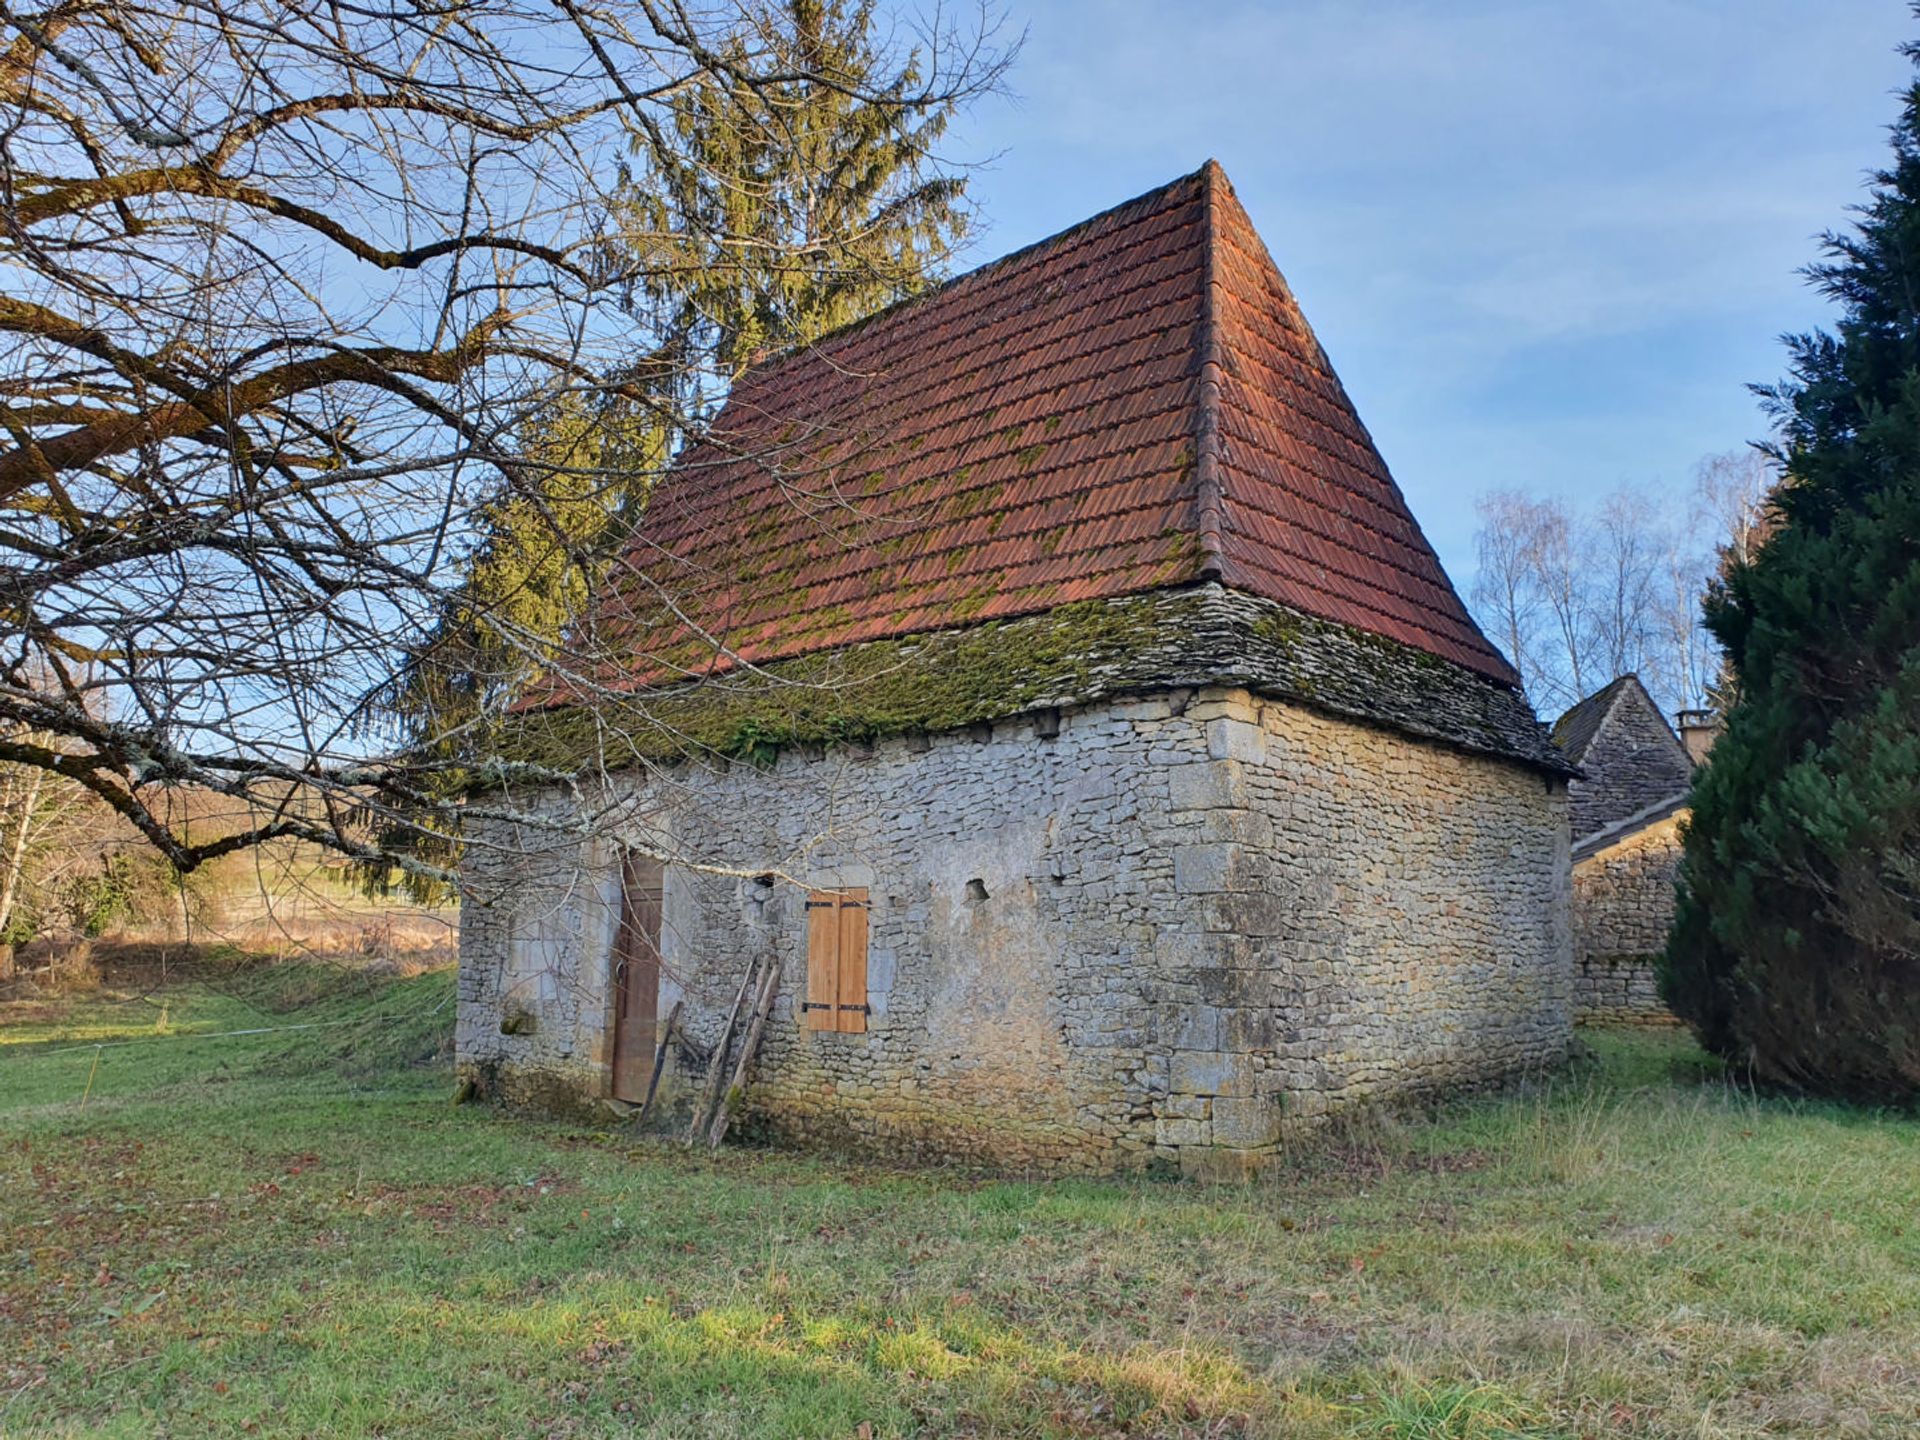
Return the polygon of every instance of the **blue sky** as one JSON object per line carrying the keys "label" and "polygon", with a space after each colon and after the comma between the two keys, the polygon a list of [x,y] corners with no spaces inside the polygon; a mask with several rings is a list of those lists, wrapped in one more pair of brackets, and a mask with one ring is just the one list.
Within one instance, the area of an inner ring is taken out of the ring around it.
{"label": "blue sky", "polygon": [[1894,47],[1920,30],[1903,0],[1215,0],[1014,0],[1009,21],[1029,34],[1007,98],[986,101],[955,132],[955,158],[989,159],[970,186],[986,221],[965,262],[981,263],[1218,157],[1293,288],[1423,525],[1462,589],[1472,574],[1473,497],[1496,487],[1591,498],[1626,480],[1682,492],[1695,460],[1763,435],[1765,425],[1744,385],[1781,374],[1780,332],[1820,323],[1825,308],[1796,274],[1887,155],[1885,133],[1908,69]]}

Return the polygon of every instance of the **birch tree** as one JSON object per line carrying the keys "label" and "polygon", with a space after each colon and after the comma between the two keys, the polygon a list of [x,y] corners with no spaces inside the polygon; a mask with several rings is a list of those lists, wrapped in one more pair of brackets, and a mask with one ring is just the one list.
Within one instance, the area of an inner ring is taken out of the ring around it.
{"label": "birch tree", "polygon": [[1583,545],[1591,626],[1592,661],[1604,679],[1631,672],[1664,672],[1667,664],[1658,649],[1658,579],[1663,559],[1677,550],[1651,500],[1643,492],[1623,487],[1605,498],[1590,521]]}
{"label": "birch tree", "polygon": [[1497,491],[1482,496],[1475,502],[1480,524],[1476,532],[1477,567],[1470,594],[1478,620],[1521,675],[1523,688],[1535,690],[1538,662],[1536,648],[1541,596],[1535,573],[1533,537],[1539,525],[1539,502],[1517,491]]}
{"label": "birch tree", "polygon": [[1478,500],[1477,568],[1470,595],[1477,619],[1519,668],[1526,693],[1543,713],[1556,714],[1621,673],[1636,672],[1668,711],[1704,706],[1724,685],[1719,649],[1705,625],[1702,605],[1725,567],[1750,559],[1770,531],[1769,504],[1779,472],[1764,452],[1750,449],[1706,457],[1695,467],[1693,485],[1681,504],[1665,503],[1648,489],[1622,485],[1585,511],[1518,491],[1492,492]]}
{"label": "birch tree", "polygon": [[[63,884],[92,856],[100,833],[112,826],[113,815],[84,788],[64,775],[36,766],[0,762],[0,982],[12,978],[17,943],[40,929]],[[44,747],[57,745],[57,736],[45,732],[9,737]]]}

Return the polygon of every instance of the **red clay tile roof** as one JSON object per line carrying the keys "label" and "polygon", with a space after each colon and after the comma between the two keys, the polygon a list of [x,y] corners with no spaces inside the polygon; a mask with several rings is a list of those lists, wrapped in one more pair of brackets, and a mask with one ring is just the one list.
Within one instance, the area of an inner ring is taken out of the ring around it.
{"label": "red clay tile roof", "polygon": [[618,638],[631,655],[632,684],[1046,609],[1068,602],[1138,593],[1207,579],[1405,643],[1510,685],[1518,677],[1467,615],[1283,280],[1216,164],[745,374],[706,439],[683,456],[651,502],[641,533],[598,605],[600,639]]}

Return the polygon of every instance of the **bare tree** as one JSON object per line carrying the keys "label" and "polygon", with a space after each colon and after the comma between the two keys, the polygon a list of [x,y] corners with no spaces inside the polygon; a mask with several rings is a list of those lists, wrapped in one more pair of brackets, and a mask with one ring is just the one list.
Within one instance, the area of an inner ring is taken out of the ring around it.
{"label": "bare tree", "polygon": [[1492,632],[1521,674],[1523,687],[1538,707],[1563,706],[1579,696],[1591,665],[1597,602],[1587,569],[1594,545],[1562,502],[1505,490],[1484,496],[1476,503],[1481,523],[1475,539],[1480,563],[1470,594],[1481,624]]}
{"label": "bare tree", "polygon": [[[40,766],[0,761],[0,981],[12,978],[15,945],[34,936],[61,907],[75,875],[98,858],[102,842],[116,836],[123,843],[132,836],[113,810],[91,791],[68,776]],[[0,740],[59,752],[65,742],[53,731],[24,732],[17,726],[0,729]]]}
{"label": "bare tree", "polygon": [[[373,700],[391,681],[397,653],[443,618],[484,518],[511,495],[538,509],[552,491],[552,450],[530,459],[526,440],[556,411],[645,413],[673,434],[692,435],[723,381],[658,341],[658,282],[691,254],[708,266],[776,242],[729,232],[635,244],[629,177],[687,166],[669,102],[695,84],[729,104],[773,103],[797,79],[834,84],[782,45],[774,1],[483,0],[342,7],[317,0],[59,0],[35,9],[0,1],[0,762],[83,786],[183,871],[236,849],[288,835],[378,860],[372,836],[449,806],[420,757],[385,744]],[[936,15],[906,40],[884,86],[886,102],[908,116],[941,110],[995,82],[1002,63],[985,13],[961,28]],[[254,822],[204,841],[171,827],[160,792],[185,783],[241,800]],[[829,264],[861,243],[858,234],[811,233],[809,254]],[[569,493],[616,479],[588,444]],[[549,637],[531,636],[522,669],[554,664]]]}
{"label": "bare tree", "polygon": [[1702,458],[1694,471],[1694,507],[1691,519],[1696,542],[1711,554],[1743,563],[1749,561],[1770,530],[1770,499],[1781,478],[1779,463],[1765,452],[1750,446]]}
{"label": "bare tree", "polygon": [[1537,699],[1568,703],[1586,693],[1593,668],[1590,655],[1593,634],[1591,597],[1584,565],[1586,548],[1565,505],[1555,498],[1538,502],[1527,543],[1528,560],[1541,598],[1545,617],[1543,646],[1550,659],[1537,669]]}
{"label": "bare tree", "polygon": [[1719,648],[1705,625],[1702,604],[1706,579],[1697,549],[1682,543],[1675,543],[1661,556],[1651,605],[1653,677],[1648,687],[1670,713],[1706,706],[1721,663]]}
{"label": "bare tree", "polygon": [[1521,676],[1523,689],[1535,690],[1537,632],[1543,599],[1534,569],[1535,535],[1539,525],[1540,503],[1517,491],[1496,491],[1480,496],[1475,504],[1480,523],[1475,537],[1478,564],[1470,594],[1479,622],[1488,630]]}
{"label": "bare tree", "polygon": [[[110,820],[110,812],[75,781],[37,766],[0,763],[0,981],[13,976],[15,940],[34,923],[21,912],[44,910],[47,897],[58,890],[87,848],[80,842],[84,831]],[[35,745],[52,746],[58,737],[45,733],[20,737]]]}
{"label": "bare tree", "polygon": [[1651,499],[1642,491],[1622,487],[1606,497],[1586,527],[1583,545],[1591,641],[1590,667],[1610,677],[1631,672],[1646,672],[1662,663],[1657,653],[1656,594],[1662,558],[1674,549]]}
{"label": "bare tree", "polygon": [[1665,710],[1705,706],[1721,681],[1720,654],[1703,622],[1702,598],[1730,555],[1748,556],[1768,532],[1767,500],[1779,477],[1773,462],[1757,450],[1710,456],[1698,463],[1688,503],[1666,506],[1646,487],[1621,486],[1603,497],[1591,512],[1574,511],[1560,501],[1505,490],[1481,497],[1476,542],[1480,565],[1470,592],[1478,619],[1520,668],[1527,693],[1543,711],[1561,710],[1617,675],[1636,671]]}

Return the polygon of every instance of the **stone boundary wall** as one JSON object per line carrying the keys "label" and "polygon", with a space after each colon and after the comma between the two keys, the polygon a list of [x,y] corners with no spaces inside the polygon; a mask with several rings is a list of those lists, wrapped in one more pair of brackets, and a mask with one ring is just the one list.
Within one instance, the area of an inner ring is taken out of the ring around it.
{"label": "stone boundary wall", "polygon": [[[770,950],[783,964],[779,996],[738,1129],[825,1148],[972,1160],[1039,1172],[1138,1168],[1158,1161],[1203,1176],[1242,1174],[1269,1159],[1290,1130],[1370,1100],[1478,1083],[1559,1060],[1569,1039],[1573,997],[1565,782],[1536,770],[1227,688],[1094,703],[1038,725],[1034,716],[862,747],[783,750],[772,767],[684,768],[632,788],[634,837],[668,853],[661,1014],[682,999],[684,1033],[666,1082],[669,1114],[714,1043],[745,967]],[[607,962],[614,905],[612,851],[516,856],[514,836],[484,832],[469,854],[482,893],[514,879],[513,895],[464,907],[457,1052],[462,1073],[512,1103],[592,1108],[607,1091]],[[871,892],[867,1033],[806,1031],[797,1008],[805,986],[804,886],[862,885]]]}
{"label": "stone boundary wall", "polygon": [[1573,868],[1573,907],[1576,1015],[1583,1022],[1669,1022],[1674,1019],[1659,996],[1655,967],[1675,912],[1674,879],[1682,848],[1679,826],[1689,812],[1684,809],[1576,862]]}

